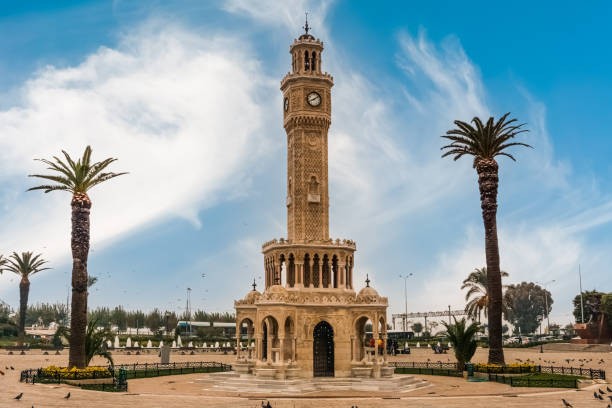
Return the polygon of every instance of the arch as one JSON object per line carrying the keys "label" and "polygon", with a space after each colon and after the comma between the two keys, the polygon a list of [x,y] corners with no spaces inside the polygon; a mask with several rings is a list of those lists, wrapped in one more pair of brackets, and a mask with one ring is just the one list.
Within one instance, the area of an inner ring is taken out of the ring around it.
{"label": "arch", "polygon": [[334,331],[331,325],[326,321],[320,321],[315,327],[313,331],[313,376],[318,377],[334,377]]}
{"label": "arch", "polygon": [[287,270],[287,283],[289,287],[294,287],[296,275],[295,272],[296,267],[295,266],[295,259],[293,253],[290,253],[288,259],[288,264],[286,268]]}
{"label": "arch", "polygon": [[321,283],[320,274],[320,259],[318,254],[315,254],[313,260],[312,276],[313,278],[313,285],[318,288],[322,287]]}
{"label": "arch", "polygon": [[283,269],[286,268],[286,261],[285,256],[286,255],[282,254],[279,257],[279,264],[278,268],[279,269],[275,268],[275,275],[273,284],[276,285],[282,285],[282,283]]}
{"label": "arch", "polygon": [[307,252],[304,256],[304,262],[303,266],[304,270],[304,287],[309,287],[311,283],[310,262],[310,257],[308,253]]}
{"label": "arch", "polygon": [[274,356],[274,349],[278,349],[279,344],[278,331],[279,328],[277,320],[273,316],[269,315],[262,319],[261,325],[263,334],[262,339],[262,360],[269,360],[275,361]]}
{"label": "arch", "polygon": [[316,64],[317,59],[317,55],[315,51],[313,51],[312,54],[311,65],[311,69],[312,71],[316,71],[316,67],[317,63]]}
{"label": "arch", "polygon": [[353,345],[352,354],[352,360],[360,361],[367,357],[367,349],[371,346],[370,342],[373,335],[368,335],[367,330],[368,322],[371,327],[372,325],[372,318],[367,315],[361,315],[354,320],[353,328],[355,341]]}
{"label": "arch", "polygon": [[285,319],[284,328],[284,332],[283,359],[285,360],[290,359],[291,361],[295,361],[295,340],[296,336],[295,331],[295,324],[290,315]]}
{"label": "arch", "polygon": [[333,286],[333,288],[337,288],[339,287],[339,283],[340,275],[339,277],[338,259],[337,255],[333,255],[332,260],[331,266],[332,270]]}
{"label": "arch", "polygon": [[304,58],[305,64],[304,68],[307,72],[310,68],[310,63],[309,54],[307,50],[306,50],[304,56]]}
{"label": "arch", "polygon": [[323,283],[322,287],[327,288],[329,288],[330,284],[330,271],[329,258],[327,254],[326,253],[323,257],[322,268],[322,283]]}

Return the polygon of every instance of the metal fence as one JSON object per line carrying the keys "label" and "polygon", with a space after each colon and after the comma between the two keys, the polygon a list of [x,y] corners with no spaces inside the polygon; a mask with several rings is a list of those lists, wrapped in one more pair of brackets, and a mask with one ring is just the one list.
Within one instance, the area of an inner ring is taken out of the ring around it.
{"label": "metal fence", "polygon": [[186,374],[231,371],[233,366],[217,362],[204,361],[206,362],[188,362],[161,364],[162,363],[147,363],[139,364],[139,363],[120,365],[115,365],[114,368],[117,372],[121,369],[125,370],[127,375],[127,379],[138,378],[143,378],[160,376]]}
{"label": "metal fence", "polygon": [[538,387],[561,388],[578,388],[578,379],[574,378],[560,379],[562,378],[532,378],[528,376],[506,376],[495,374],[488,374],[489,381],[494,381],[500,383],[507,384],[513,387]]}
{"label": "metal fence", "polygon": [[476,364],[473,371],[490,374],[515,374],[538,373],[545,373],[588,377],[592,379],[606,379],[606,373],[604,370],[578,367],[561,367],[537,365],[533,366],[522,366],[514,367],[510,366],[488,367],[480,367]]}
{"label": "metal fence", "polygon": [[419,368],[424,369],[448,369],[457,371],[457,363],[431,362],[412,362],[394,361],[392,362],[388,362],[389,366],[395,367],[396,369],[401,368],[406,368],[417,369]]}
{"label": "metal fence", "polygon": [[[479,367],[475,364],[474,371],[490,374],[523,374],[536,372],[587,377],[593,379],[606,379],[606,374],[605,370],[579,367],[560,367],[539,365],[533,366],[520,366],[516,367],[504,366],[489,368]],[[412,362],[394,361],[387,363],[391,366],[395,367],[398,373],[397,369],[428,369],[457,370],[457,363],[431,362]]]}

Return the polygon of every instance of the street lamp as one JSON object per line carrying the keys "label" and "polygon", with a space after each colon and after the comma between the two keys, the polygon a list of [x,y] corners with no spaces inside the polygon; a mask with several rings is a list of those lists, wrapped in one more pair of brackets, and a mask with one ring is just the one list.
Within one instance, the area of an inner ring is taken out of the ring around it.
{"label": "street lamp", "polygon": [[[545,309],[547,321],[547,332],[550,336],[550,324],[549,319],[548,304],[547,299],[548,297],[546,293],[544,293],[545,303]],[[544,289],[546,292],[546,286],[548,285],[557,282],[554,279],[543,283],[541,282],[535,282],[540,284]]]}
{"label": "street lamp", "polygon": [[403,320],[403,331],[407,333],[407,279],[414,275],[412,274],[414,273],[410,273],[403,275],[399,275],[400,278],[404,279],[405,295],[405,312]]}

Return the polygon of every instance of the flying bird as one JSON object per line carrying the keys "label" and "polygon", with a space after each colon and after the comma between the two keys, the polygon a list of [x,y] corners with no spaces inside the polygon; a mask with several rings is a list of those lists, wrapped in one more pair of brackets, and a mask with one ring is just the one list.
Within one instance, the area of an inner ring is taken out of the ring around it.
{"label": "flying bird", "polygon": [[64,398],[67,399],[69,399],[71,395],[70,391]]}
{"label": "flying bird", "polygon": [[562,399],[562,401],[565,407],[568,408],[573,408],[573,406],[568,402],[564,399]]}
{"label": "flying bird", "polygon": [[14,396],[14,399],[19,400],[22,398],[23,394],[24,393],[22,393],[18,394],[15,398]]}

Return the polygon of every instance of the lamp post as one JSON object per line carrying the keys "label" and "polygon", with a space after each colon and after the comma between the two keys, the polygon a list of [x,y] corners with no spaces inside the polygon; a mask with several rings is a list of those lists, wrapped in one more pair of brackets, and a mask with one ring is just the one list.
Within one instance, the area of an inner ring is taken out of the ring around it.
{"label": "lamp post", "polygon": [[400,278],[404,279],[405,297],[405,312],[403,320],[403,331],[407,333],[407,279],[414,275],[412,274],[414,273],[410,273],[403,275],[399,275]]}
{"label": "lamp post", "polygon": [[166,311],[165,314],[165,327],[166,335],[168,335],[168,324],[170,315],[171,315],[169,311]]}
{"label": "lamp post", "polygon": [[[545,309],[547,321],[547,333],[550,334],[550,328],[549,315],[547,298],[548,298],[547,294],[545,293],[544,292],[545,304]],[[544,283],[540,282],[535,282],[541,284],[544,289],[546,293],[546,290],[547,285],[557,282],[554,279]]]}

